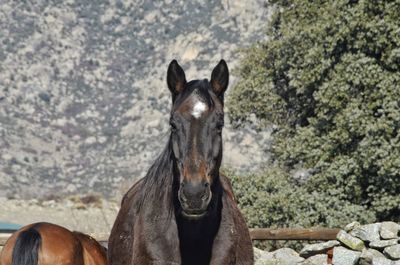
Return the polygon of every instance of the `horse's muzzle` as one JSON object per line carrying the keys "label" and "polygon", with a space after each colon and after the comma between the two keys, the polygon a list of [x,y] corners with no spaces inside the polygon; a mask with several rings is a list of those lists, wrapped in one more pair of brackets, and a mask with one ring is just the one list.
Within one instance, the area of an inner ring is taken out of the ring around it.
{"label": "horse's muzzle", "polygon": [[202,217],[207,213],[207,209],[212,197],[212,193],[209,184],[201,182],[199,183],[189,183],[191,182],[186,183],[182,182],[178,194],[178,198],[181,205],[182,211],[183,216],[189,219],[198,219]]}

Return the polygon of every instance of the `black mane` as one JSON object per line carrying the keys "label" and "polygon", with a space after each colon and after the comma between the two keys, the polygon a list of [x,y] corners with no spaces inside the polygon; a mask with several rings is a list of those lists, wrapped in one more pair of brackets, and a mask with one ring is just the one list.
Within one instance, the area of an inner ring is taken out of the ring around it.
{"label": "black mane", "polygon": [[[146,175],[143,179],[143,182],[141,186],[141,190],[140,199],[137,206],[137,211],[139,211],[142,207],[146,208],[148,206],[153,207],[155,201],[159,201],[163,196],[166,191],[170,191],[173,185],[173,166],[174,166],[172,150],[171,145],[171,139],[169,138],[168,142],[162,153],[158,157],[149,169]],[[169,207],[168,211],[172,213],[173,207],[169,203]],[[170,193],[168,196],[171,196],[171,191]],[[169,197],[171,200],[172,202],[172,197]]]}

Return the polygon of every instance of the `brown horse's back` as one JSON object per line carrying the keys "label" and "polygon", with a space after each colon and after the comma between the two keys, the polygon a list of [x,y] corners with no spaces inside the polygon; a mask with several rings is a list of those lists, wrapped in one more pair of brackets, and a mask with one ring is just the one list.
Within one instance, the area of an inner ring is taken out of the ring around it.
{"label": "brown horse's back", "polygon": [[[38,265],[106,265],[105,251],[99,244],[98,248],[91,240],[93,239],[82,240],[86,235],[77,236],[66,228],[54,224],[46,223],[36,223],[25,226],[13,234],[7,241],[0,256],[0,265],[11,265],[14,248],[18,238],[22,232],[33,229],[40,234],[40,245],[38,253]],[[22,255],[31,251],[30,249],[23,249],[24,253],[18,255]],[[86,258],[84,261],[84,257],[94,257],[92,258]]]}
{"label": "brown horse's back", "polygon": [[39,264],[42,265],[58,264],[67,265],[74,265],[76,264],[83,265],[83,257],[82,248],[80,243],[70,231],[63,227],[54,224],[42,223],[36,228],[42,237],[42,241],[41,250],[39,256]]}
{"label": "brown horse's back", "polygon": [[74,231],[73,234],[80,240],[83,250],[83,254],[84,264],[91,265],[105,265],[107,264],[107,260],[106,249],[102,246],[96,240],[89,236],[85,234],[78,232]]}
{"label": "brown horse's back", "polygon": [[22,232],[27,230],[33,226],[35,224],[30,224],[32,225],[28,225],[20,229],[14,233],[12,235],[7,241],[2,250],[0,254],[0,265],[11,265],[12,263],[12,255],[15,243],[17,238],[20,234]]}

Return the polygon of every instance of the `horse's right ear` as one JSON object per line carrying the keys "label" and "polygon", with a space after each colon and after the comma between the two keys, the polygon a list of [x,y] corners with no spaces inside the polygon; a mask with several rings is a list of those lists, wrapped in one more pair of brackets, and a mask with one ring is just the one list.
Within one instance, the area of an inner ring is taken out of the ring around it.
{"label": "horse's right ear", "polygon": [[171,92],[173,96],[173,98],[178,94],[183,91],[186,84],[186,79],[185,74],[183,70],[177,62],[178,61],[174,60],[169,64],[167,75],[167,82],[169,89]]}

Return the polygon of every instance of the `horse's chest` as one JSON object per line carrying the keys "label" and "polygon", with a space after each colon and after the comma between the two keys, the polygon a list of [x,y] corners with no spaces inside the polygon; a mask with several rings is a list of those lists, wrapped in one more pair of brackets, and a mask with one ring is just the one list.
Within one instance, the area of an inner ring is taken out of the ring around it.
{"label": "horse's chest", "polygon": [[183,223],[178,222],[179,240],[181,256],[183,265],[205,265],[210,263],[214,239],[217,233],[218,227],[214,225],[190,225]]}
{"label": "horse's chest", "polygon": [[182,265],[205,265],[210,263],[213,243],[209,238],[205,239],[189,239],[180,239],[180,248],[182,263]]}

